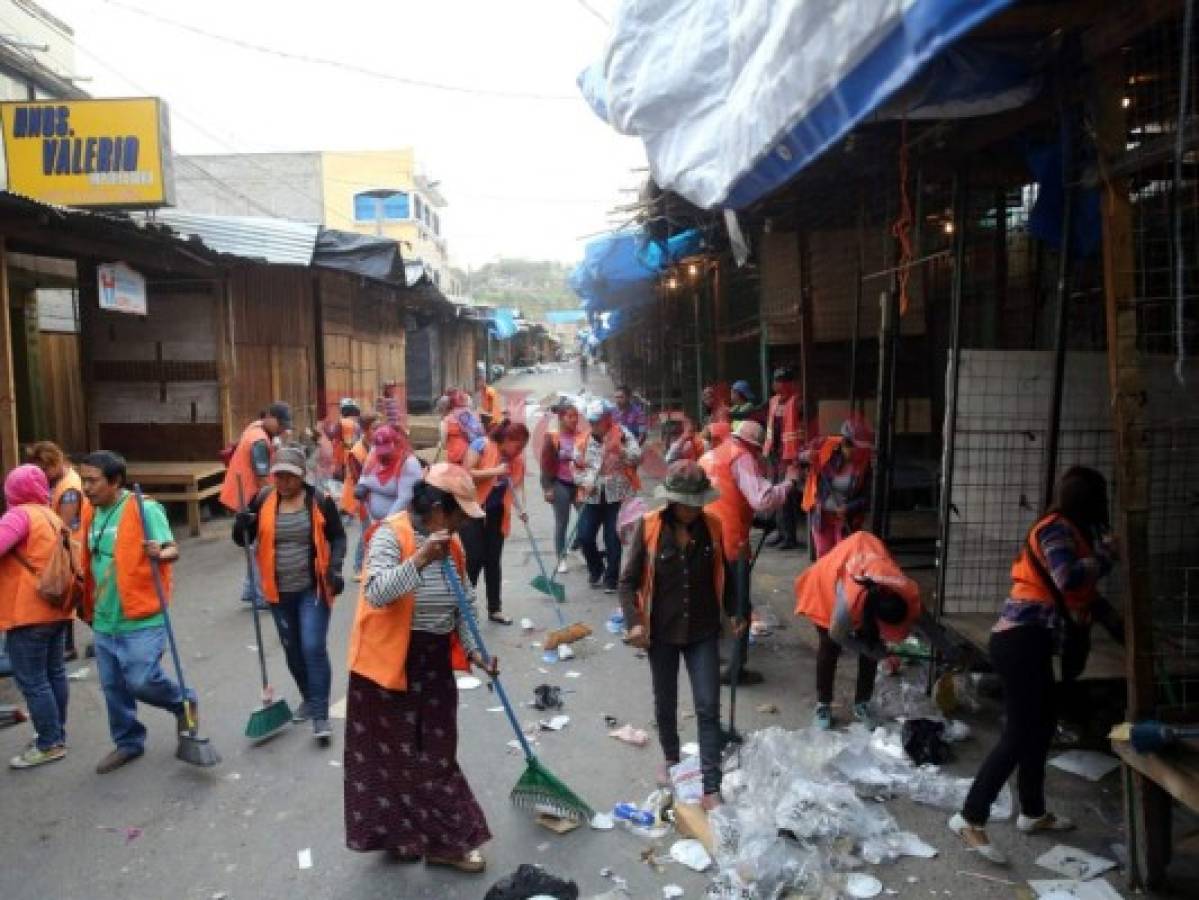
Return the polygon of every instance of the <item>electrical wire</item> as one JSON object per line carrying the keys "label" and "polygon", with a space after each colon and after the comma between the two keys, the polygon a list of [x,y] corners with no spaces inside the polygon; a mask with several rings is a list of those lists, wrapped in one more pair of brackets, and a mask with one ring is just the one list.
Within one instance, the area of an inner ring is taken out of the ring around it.
{"label": "electrical wire", "polygon": [[139,7],[116,0],[104,0],[110,5],[163,25],[237,47],[241,49],[291,61],[331,68],[354,74],[420,89],[497,99],[531,101],[578,102],[579,96],[503,90],[466,86],[402,76],[335,59],[290,51],[255,43],[169,18]]}

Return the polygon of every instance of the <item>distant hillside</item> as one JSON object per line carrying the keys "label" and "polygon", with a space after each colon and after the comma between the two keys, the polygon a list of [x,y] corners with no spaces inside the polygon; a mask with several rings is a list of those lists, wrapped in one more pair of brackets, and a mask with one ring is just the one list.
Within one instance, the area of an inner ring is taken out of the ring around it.
{"label": "distant hillside", "polygon": [[503,259],[468,273],[458,273],[459,280],[466,286],[466,293],[482,302],[498,306],[519,308],[525,318],[535,321],[544,321],[544,312],[559,309],[577,309],[580,304],[579,298],[569,289],[566,281],[571,267],[558,262],[517,259]]}

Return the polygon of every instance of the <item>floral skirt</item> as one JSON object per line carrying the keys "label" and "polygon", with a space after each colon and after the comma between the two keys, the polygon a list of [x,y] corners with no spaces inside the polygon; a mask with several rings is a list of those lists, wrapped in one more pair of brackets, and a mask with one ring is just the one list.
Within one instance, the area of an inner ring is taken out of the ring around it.
{"label": "floral skirt", "polygon": [[391,691],[356,673],[350,672],[344,759],[344,807],[347,846],[354,851],[394,850],[405,855],[460,857],[491,839],[486,819],[456,761],[458,692],[450,661],[449,636],[412,631],[406,666],[408,691]]}

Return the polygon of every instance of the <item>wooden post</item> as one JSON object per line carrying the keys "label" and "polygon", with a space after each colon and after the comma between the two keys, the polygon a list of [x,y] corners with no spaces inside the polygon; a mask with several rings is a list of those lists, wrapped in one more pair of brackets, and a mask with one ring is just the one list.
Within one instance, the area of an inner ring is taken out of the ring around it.
{"label": "wooden post", "polygon": [[215,282],[212,294],[216,341],[216,360],[218,380],[218,405],[222,434],[222,444],[227,445],[238,438],[233,420],[231,393],[232,389],[231,380],[235,365],[235,349],[231,325],[231,273],[226,272],[219,282]]}
{"label": "wooden post", "polygon": [[0,464],[6,472],[18,465],[20,461],[12,345],[11,322],[8,282],[7,252],[4,238],[0,236]]}
{"label": "wooden post", "polygon": [[98,421],[94,393],[96,386],[93,374],[93,349],[99,324],[100,311],[99,307],[98,260],[86,257],[76,260],[79,301],[81,372],[84,391],[87,444],[90,450],[101,449]]}
{"label": "wooden post", "polygon": [[800,228],[797,232],[797,264],[799,275],[799,282],[797,296],[797,311],[800,327],[800,365],[799,378],[802,392],[800,410],[802,418],[803,439],[805,443],[810,436],[808,432],[809,426],[814,417],[815,406],[810,395],[810,380],[809,376],[812,341],[811,277],[809,261],[809,249],[807,232]]}
{"label": "wooden post", "polygon": [[[1156,700],[1152,654],[1152,595],[1150,590],[1148,437],[1145,416],[1145,378],[1138,341],[1136,266],[1131,202],[1126,178],[1102,178],[1103,257],[1109,374],[1112,405],[1117,492],[1113,519],[1124,548],[1122,564],[1116,567],[1125,589],[1125,647],[1129,721],[1135,721],[1152,716]],[[1138,772],[1127,773],[1125,800],[1130,839],[1130,881],[1138,888],[1155,889],[1163,879],[1170,852],[1170,803],[1162,788]],[[1119,55],[1112,55],[1096,66],[1096,128],[1100,171],[1125,150],[1127,131],[1121,100],[1125,88],[1124,69]]]}

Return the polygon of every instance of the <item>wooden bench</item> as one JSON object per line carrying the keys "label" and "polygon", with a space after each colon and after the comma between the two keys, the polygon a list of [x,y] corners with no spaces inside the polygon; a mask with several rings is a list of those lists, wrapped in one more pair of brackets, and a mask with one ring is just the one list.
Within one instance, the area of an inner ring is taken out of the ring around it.
{"label": "wooden bench", "polygon": [[[1116,644],[1102,627],[1097,626],[1092,629],[1092,649],[1083,678],[1089,680],[1119,680],[1125,677],[1124,649]],[[946,613],[940,620],[943,626],[971,644],[984,654],[988,653],[991,630],[997,619],[997,612],[991,613]]]}
{"label": "wooden bench", "polygon": [[197,536],[200,532],[200,505],[203,501],[219,494],[222,487],[226,467],[219,462],[129,462],[128,467],[128,480],[130,484],[140,484],[149,496],[162,503],[178,502],[187,504],[187,516],[190,536]]}

